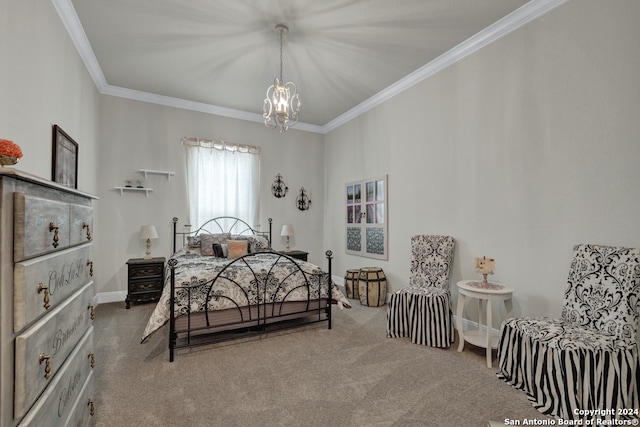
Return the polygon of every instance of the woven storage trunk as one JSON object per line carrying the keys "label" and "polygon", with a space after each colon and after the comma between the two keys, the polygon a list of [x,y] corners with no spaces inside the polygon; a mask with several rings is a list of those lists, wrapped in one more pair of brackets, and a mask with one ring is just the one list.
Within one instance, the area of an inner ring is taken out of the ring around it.
{"label": "woven storage trunk", "polygon": [[346,272],[345,279],[346,297],[352,299],[359,299],[359,269],[349,269]]}
{"label": "woven storage trunk", "polygon": [[359,297],[362,305],[371,306],[381,306],[385,304],[385,302],[387,291],[387,282],[386,277],[382,268],[372,267],[364,267],[359,270]]}

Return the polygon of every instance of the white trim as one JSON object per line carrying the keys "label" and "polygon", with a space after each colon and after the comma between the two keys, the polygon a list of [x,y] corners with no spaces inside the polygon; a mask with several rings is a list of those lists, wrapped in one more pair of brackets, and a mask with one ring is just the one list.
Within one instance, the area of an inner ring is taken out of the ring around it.
{"label": "white trim", "polygon": [[420,82],[506,35],[568,1],[569,0],[532,0],[521,7],[433,60],[405,77],[379,92],[375,95],[321,127],[325,134],[331,131]]}
{"label": "white trim", "polygon": [[97,306],[102,303],[125,302],[127,294],[127,291],[116,291],[112,292],[102,293],[97,293],[94,297],[94,306],[98,307]]}
{"label": "white trim", "polygon": [[[299,122],[291,129],[323,134],[327,133],[355,118],[409,88],[533,20],[534,20],[570,0],[532,0],[521,7],[448,51],[435,59],[364,101],[360,104],[322,126]],[[260,123],[264,122],[263,115],[202,103],[109,85],[106,80],[84,31],[80,21],[70,0],[51,0],[79,53],[99,92],[103,94],[221,116]]]}

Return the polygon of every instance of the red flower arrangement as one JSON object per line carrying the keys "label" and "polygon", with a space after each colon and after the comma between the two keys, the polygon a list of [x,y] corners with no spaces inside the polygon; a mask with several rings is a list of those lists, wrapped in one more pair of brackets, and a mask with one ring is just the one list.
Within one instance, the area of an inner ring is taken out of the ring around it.
{"label": "red flower arrangement", "polygon": [[21,148],[13,142],[9,140],[4,139],[0,139],[0,155],[11,157],[18,159],[22,157],[23,155]]}

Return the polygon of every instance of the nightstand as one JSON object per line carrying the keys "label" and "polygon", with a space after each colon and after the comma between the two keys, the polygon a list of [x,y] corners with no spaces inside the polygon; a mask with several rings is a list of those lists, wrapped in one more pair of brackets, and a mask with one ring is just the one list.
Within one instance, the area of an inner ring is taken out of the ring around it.
{"label": "nightstand", "polygon": [[294,250],[292,251],[279,251],[280,254],[283,254],[295,259],[298,259],[303,261],[307,261],[308,257],[308,252],[298,250]]}
{"label": "nightstand", "polygon": [[132,258],[127,261],[128,269],[128,293],[125,302],[128,310],[131,302],[144,302],[155,301],[159,299],[164,285],[164,269],[165,257],[156,257],[151,259],[137,258]]}

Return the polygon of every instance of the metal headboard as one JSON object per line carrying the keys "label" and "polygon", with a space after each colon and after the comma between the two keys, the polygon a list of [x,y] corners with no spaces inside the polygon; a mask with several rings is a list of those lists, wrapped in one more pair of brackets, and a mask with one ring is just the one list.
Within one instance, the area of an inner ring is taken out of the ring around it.
{"label": "metal headboard", "polygon": [[243,220],[235,217],[225,216],[221,216],[209,220],[196,230],[192,231],[177,232],[177,227],[178,217],[172,218],[174,235],[173,240],[173,252],[175,253],[177,249],[177,237],[181,235],[182,247],[185,243],[190,237],[195,237],[202,234],[230,233],[236,235],[257,235],[266,237],[271,248],[272,242],[272,218],[268,218],[269,226],[268,232],[256,230]]}

